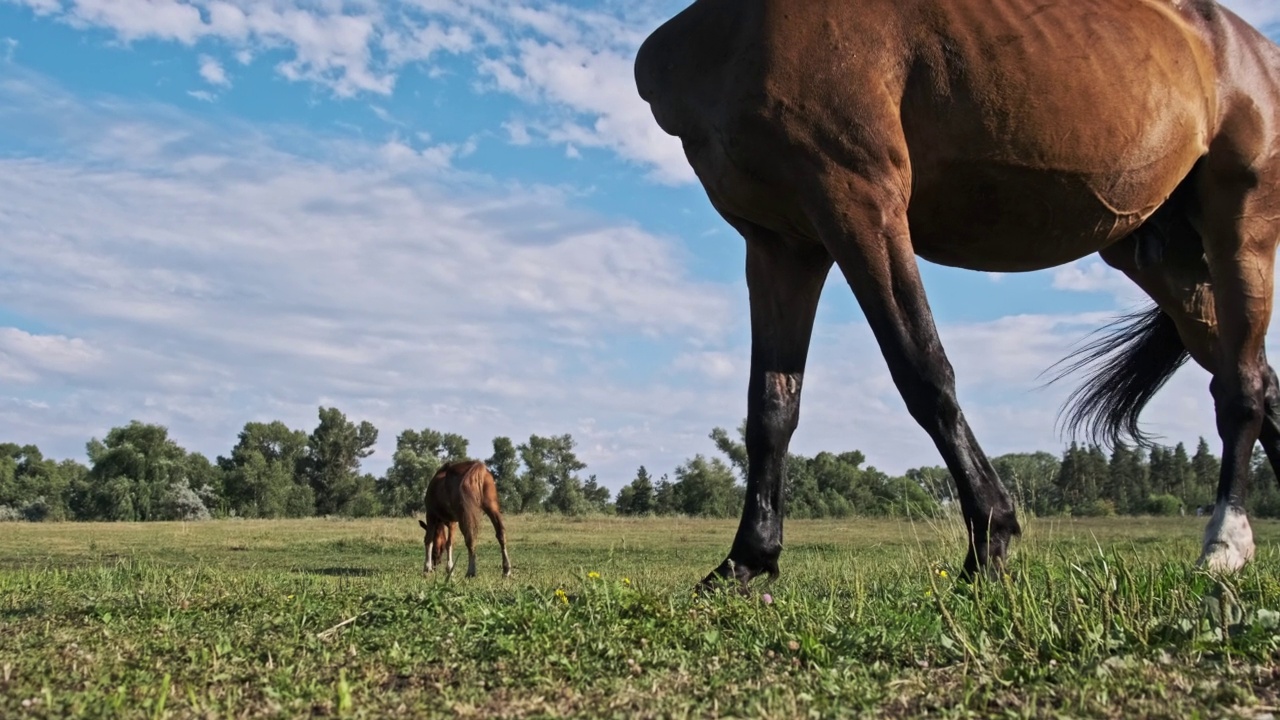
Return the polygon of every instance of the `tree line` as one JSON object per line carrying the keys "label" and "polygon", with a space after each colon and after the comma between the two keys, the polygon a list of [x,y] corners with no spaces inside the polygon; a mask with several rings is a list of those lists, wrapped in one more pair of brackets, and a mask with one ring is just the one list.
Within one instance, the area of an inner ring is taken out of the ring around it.
{"label": "tree line", "polygon": [[[247,422],[228,454],[212,460],[178,446],[163,425],[130,422],[86,443],[86,463],[45,458],[35,445],[0,444],[0,520],[150,521],[207,519],[213,517],[273,518],[403,516],[421,513],[426,483],[445,462],[482,458],[495,476],[504,513],[659,515],[736,517],[742,508],[747,464],[743,424],[734,435],[719,427],[708,435],[716,454],[698,454],[656,479],[643,465],[615,497],[576,455],[572,435],[532,436],[518,444],[508,437],[493,437],[487,458],[472,453],[467,437],[428,428],[400,432],[390,466],[380,478],[362,471],[361,462],[373,452],[379,432],[370,422],[353,422],[336,408],[321,407],[316,427],[309,432],[279,422]],[[1106,453],[1099,446],[1072,444],[1059,456],[1043,451],[994,457],[993,464],[1024,512],[1039,516],[1168,515],[1195,511],[1213,503],[1220,464],[1202,437],[1193,455],[1183,446],[1117,447]],[[865,455],[857,451],[788,456],[786,506],[789,517],[814,518],[860,516],[936,515],[955,503],[954,486],[945,467],[926,465],[894,477],[865,464]],[[1259,450],[1254,455],[1247,510],[1259,517],[1280,517],[1280,486]]]}

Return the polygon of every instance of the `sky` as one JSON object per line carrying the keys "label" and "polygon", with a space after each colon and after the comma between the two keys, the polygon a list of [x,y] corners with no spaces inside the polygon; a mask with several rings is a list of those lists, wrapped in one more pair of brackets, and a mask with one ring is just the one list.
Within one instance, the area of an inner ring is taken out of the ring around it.
{"label": "sky", "polygon": [[[134,419],[166,425],[178,443],[211,458],[228,453],[245,422],[279,420],[310,432],[323,405],[377,425],[381,436],[364,469],[382,474],[401,430],[431,428],[467,436],[473,457],[488,457],[492,438],[571,433],[589,473],[616,490],[642,465],[661,476],[696,453],[715,454],[708,432],[715,426],[735,429],[745,414],[749,337],[742,240],[711,210],[675,139],[662,133],[633,87],[633,55],[647,34],[686,5],[680,1],[404,0],[0,0],[0,440],[36,444],[50,457],[85,459],[84,443]],[[1051,271],[1001,276],[922,264],[922,272],[967,417],[988,454],[1064,447],[1055,417],[1073,383],[1044,386],[1042,372],[1113,315],[1142,301],[1125,279],[1092,257]],[[907,414],[864,319],[843,280],[833,272],[824,292],[809,362],[794,452],[862,450],[872,465],[891,473],[942,462],[930,440]],[[1188,364],[1144,414],[1149,429],[1170,443],[1208,437],[1217,451],[1207,373]],[[1270,0],[1224,2],[1273,38],[1280,37],[1280,4]]]}

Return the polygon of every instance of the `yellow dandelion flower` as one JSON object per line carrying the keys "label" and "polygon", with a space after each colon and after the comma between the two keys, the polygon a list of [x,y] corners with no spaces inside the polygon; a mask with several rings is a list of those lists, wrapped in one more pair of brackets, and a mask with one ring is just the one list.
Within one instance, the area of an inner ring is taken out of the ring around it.
{"label": "yellow dandelion flower", "polygon": [[940,570],[938,574],[942,578],[946,578],[948,577],[948,573],[944,570]]}
{"label": "yellow dandelion flower", "polygon": [[926,590],[924,594],[925,597],[932,597],[933,593],[932,594],[932,590]]}
{"label": "yellow dandelion flower", "polygon": [[567,595],[563,589],[556,589],[555,594],[556,598],[560,600],[564,604],[568,604]]}
{"label": "yellow dandelion flower", "polygon": [[599,573],[595,571],[592,571],[587,574],[588,578],[593,580],[598,579],[601,577]]}
{"label": "yellow dandelion flower", "polygon": [[629,578],[625,577],[622,580],[623,584],[627,585],[631,585],[631,581]]}

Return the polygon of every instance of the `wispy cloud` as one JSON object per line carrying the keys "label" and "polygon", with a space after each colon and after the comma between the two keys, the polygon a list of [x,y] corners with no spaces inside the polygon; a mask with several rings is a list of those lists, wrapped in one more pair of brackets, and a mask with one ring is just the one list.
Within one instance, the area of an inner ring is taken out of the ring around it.
{"label": "wispy cloud", "polygon": [[[442,54],[468,58],[486,79],[485,87],[525,99],[538,111],[538,122],[526,125],[544,141],[580,148],[600,148],[649,168],[656,182],[679,184],[694,182],[678,142],[658,129],[634,89],[631,68],[636,49],[648,32],[687,4],[681,0],[665,0],[642,8],[607,2],[592,10],[550,0],[408,0],[383,4],[288,0],[268,4],[243,0],[11,0],[75,26],[106,29],[125,42],[149,38],[190,46],[215,40],[244,64],[275,50],[289,54],[275,69],[288,80],[321,84],[341,98],[360,94],[389,95],[406,66],[423,66],[433,75],[433,64]],[[1232,0],[1224,3],[1260,28],[1280,29],[1280,5],[1270,0]],[[214,86],[223,86],[227,78],[220,64],[201,65],[202,75]]]}
{"label": "wispy cloud", "polygon": [[203,54],[199,59],[199,74],[205,81],[212,85],[220,87],[229,87],[231,84],[225,70],[220,62],[214,58]]}
{"label": "wispy cloud", "polygon": [[[542,118],[530,126],[544,142],[606,149],[649,168],[657,181],[683,184],[694,180],[677,141],[658,129],[634,89],[630,65],[636,48],[662,15],[648,13],[642,20],[550,2],[523,3],[506,0],[458,0],[448,3],[426,0],[380,5],[294,0],[268,4],[234,0],[11,0],[77,27],[104,28],[126,43],[149,38],[189,46],[217,41],[220,47],[231,46],[236,60],[244,65],[273,50],[289,53],[274,69],[290,81],[315,83],[330,89],[338,97],[391,95],[401,72],[408,66],[429,66],[442,54],[469,58],[486,79],[488,89],[530,100]],[[200,75],[212,85],[225,88],[230,82],[222,63],[210,54],[201,58]]]}
{"label": "wispy cloud", "polygon": [[[387,154],[385,146],[314,139],[325,162],[281,150],[264,134],[242,127],[219,128],[162,108],[86,105],[29,77],[0,82],[0,122],[44,128],[68,159],[0,159],[0,191],[9,201],[0,217],[0,263],[11,270],[0,290],[0,305],[54,326],[66,340],[53,341],[18,329],[0,330],[1,375],[35,381],[33,353],[59,369],[72,348],[95,347],[95,372],[76,381],[78,403],[90,397],[89,416],[105,426],[136,415],[166,421],[192,446],[212,452],[227,448],[240,422],[280,416],[299,426],[312,425],[315,405],[328,399],[384,428],[383,463],[398,430],[432,424],[467,433],[482,445],[497,433],[576,432],[586,416],[609,415],[591,428],[593,444],[609,447],[621,413],[637,418],[651,415],[650,402],[669,394],[668,412],[691,409],[697,397],[676,387],[701,374],[673,375],[670,388],[627,393],[633,369],[613,363],[611,341],[625,342],[655,357],[678,354],[687,337],[714,342],[735,325],[726,288],[690,278],[675,244],[636,227],[575,210],[563,191],[453,173],[428,150]],[[66,407],[57,404],[1,431],[11,434],[63,417]],[[443,153],[450,156],[471,151],[465,144]],[[619,397],[635,403],[621,412]]]}

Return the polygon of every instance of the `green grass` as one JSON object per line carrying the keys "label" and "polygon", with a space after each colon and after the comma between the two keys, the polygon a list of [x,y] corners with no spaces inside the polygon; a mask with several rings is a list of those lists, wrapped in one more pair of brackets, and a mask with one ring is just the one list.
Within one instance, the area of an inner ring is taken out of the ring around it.
{"label": "green grass", "polygon": [[865,520],[788,522],[782,579],[768,589],[774,602],[731,596],[694,599],[690,588],[723,557],[736,523],[726,521],[514,518],[508,519],[514,578],[501,579],[496,543],[487,535],[480,547],[478,579],[421,576],[422,536],[414,520],[0,525],[0,717],[288,717],[318,715],[361,717],[849,717],[1252,717],[1280,702],[1280,578],[1276,573],[1280,524],[1254,522],[1260,552],[1246,572],[1224,581],[1194,570],[1202,519],[1032,520],[1014,551],[1011,579],[969,586],[954,581],[964,545],[956,524]]}

